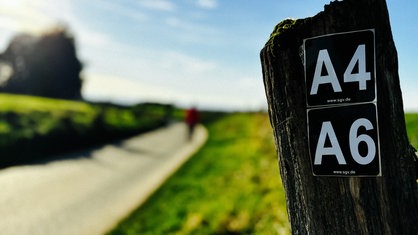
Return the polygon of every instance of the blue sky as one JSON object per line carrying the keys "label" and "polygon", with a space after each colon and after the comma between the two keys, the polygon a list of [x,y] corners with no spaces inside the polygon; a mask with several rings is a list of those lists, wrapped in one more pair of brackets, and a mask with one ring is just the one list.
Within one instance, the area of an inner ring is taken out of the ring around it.
{"label": "blue sky", "polygon": [[[4,49],[11,37],[18,32],[27,31],[37,34],[48,29],[58,22],[66,24],[75,37],[79,56],[85,65],[83,72],[84,83],[83,96],[87,99],[131,104],[146,101],[168,102],[183,106],[196,105],[202,108],[243,110],[264,108],[266,105],[259,54],[275,25],[285,18],[302,18],[313,16],[322,10],[329,1],[321,0],[310,1],[306,0],[287,1],[277,0],[127,0],[114,1],[109,0],[0,0],[0,49]],[[418,111],[417,55],[418,50],[414,43],[418,38],[417,15],[418,4],[417,0],[387,0],[393,34],[399,57],[399,69],[405,109],[409,111]]]}

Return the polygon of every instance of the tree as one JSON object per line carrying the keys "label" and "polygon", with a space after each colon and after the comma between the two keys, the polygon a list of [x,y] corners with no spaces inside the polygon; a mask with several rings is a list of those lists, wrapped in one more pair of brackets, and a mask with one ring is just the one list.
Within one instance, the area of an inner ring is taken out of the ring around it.
{"label": "tree", "polygon": [[12,69],[12,74],[2,85],[1,91],[6,92],[67,99],[77,99],[81,98],[81,91],[82,81],[80,77],[82,66],[76,55],[76,51],[73,37],[68,32],[65,28],[58,28],[39,37],[26,34],[22,34],[15,37],[1,57],[3,64],[9,65]]}

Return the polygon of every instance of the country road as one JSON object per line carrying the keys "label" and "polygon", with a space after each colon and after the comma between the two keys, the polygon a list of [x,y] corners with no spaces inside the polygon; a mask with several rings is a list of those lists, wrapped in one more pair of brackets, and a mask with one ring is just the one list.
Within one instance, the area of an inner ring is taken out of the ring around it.
{"label": "country road", "polygon": [[199,126],[192,141],[186,141],[186,126],[180,122],[164,128],[117,143],[107,145],[87,151],[59,157],[55,160],[44,163],[12,167],[0,170],[0,234],[12,235],[42,235],[58,234],[65,235],[89,235],[102,234],[115,226],[118,221],[126,216],[146,199],[171,174],[207,140],[207,133],[205,127]]}

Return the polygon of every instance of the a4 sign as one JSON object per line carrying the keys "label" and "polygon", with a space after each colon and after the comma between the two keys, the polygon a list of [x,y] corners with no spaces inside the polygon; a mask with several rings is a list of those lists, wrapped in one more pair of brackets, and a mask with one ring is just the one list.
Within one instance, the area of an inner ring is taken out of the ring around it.
{"label": "a4 sign", "polygon": [[377,107],[375,68],[375,54],[374,29],[326,35],[318,37],[305,39],[304,44],[306,93],[309,145],[313,174],[319,176],[379,176],[381,172]]}

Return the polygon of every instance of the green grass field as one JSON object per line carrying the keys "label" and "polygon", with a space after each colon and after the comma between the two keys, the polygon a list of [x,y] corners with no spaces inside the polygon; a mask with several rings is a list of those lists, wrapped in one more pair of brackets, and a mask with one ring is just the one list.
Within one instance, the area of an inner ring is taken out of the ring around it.
{"label": "green grass field", "polygon": [[[208,126],[210,137],[207,144],[142,206],[135,211],[108,234],[116,235],[123,234],[250,234],[290,234],[290,226],[287,219],[284,190],[281,184],[271,130],[267,114],[234,114],[221,119]],[[412,145],[418,148],[418,114],[405,114],[408,135]]]}
{"label": "green grass field", "polygon": [[271,129],[268,119],[267,114],[234,114],[221,119],[208,126],[210,137],[206,145],[188,162],[159,190],[141,207],[137,210],[126,220],[121,223],[111,234],[268,234],[289,234],[289,225],[286,212],[284,193],[279,174]]}
{"label": "green grass field", "polygon": [[408,113],[406,114],[405,115],[405,121],[407,129],[408,137],[411,144],[413,146],[418,150],[418,113]]}

